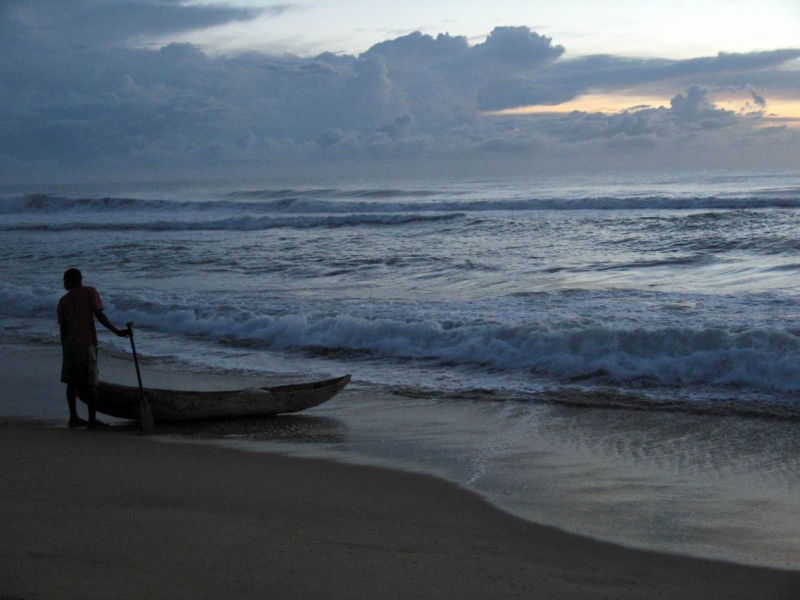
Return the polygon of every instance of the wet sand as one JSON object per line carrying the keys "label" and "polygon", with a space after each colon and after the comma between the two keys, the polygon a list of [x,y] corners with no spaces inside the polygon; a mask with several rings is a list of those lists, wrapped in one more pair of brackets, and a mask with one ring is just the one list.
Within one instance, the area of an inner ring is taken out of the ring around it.
{"label": "wet sand", "polygon": [[[630,549],[577,536],[512,517],[465,490],[433,477],[384,469],[234,450],[203,445],[170,443],[123,428],[93,432],[7,417],[0,419],[0,482],[0,596],[1,600],[152,598],[433,598],[696,599],[789,600],[798,598],[800,572],[773,570]],[[36,370],[31,354],[2,352],[29,394],[54,394],[52,380],[23,375]],[[4,367],[0,395],[11,397],[12,380]]]}

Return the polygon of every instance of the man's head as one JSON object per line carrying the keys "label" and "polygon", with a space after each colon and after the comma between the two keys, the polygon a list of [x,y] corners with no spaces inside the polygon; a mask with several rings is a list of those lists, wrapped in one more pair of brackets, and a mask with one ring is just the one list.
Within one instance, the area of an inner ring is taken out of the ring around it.
{"label": "man's head", "polygon": [[82,275],[81,271],[75,268],[71,268],[64,272],[64,287],[66,290],[70,290],[74,288],[82,286]]}

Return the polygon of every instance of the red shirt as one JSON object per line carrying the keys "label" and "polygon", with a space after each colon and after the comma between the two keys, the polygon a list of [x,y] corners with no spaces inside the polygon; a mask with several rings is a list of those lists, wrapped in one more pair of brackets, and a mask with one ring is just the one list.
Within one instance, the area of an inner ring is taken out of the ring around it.
{"label": "red shirt", "polygon": [[95,312],[104,310],[104,308],[97,290],[89,286],[81,286],[69,290],[60,300],[58,306],[58,322],[61,326],[63,334],[62,345],[79,344],[97,345],[98,343],[95,325]]}

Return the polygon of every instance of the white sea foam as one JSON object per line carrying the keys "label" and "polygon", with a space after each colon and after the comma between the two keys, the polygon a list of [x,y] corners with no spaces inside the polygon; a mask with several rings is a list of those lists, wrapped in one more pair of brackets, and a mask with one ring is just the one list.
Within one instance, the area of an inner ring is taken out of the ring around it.
{"label": "white sea foam", "polygon": [[326,189],[311,191],[282,190],[279,194],[233,195],[225,199],[175,200],[116,197],[90,198],[40,194],[0,197],[0,214],[83,213],[111,212],[146,213],[195,213],[302,214],[465,212],[569,210],[749,210],[774,208],[787,209],[800,209],[800,191],[792,190],[780,193],[718,196],[688,195],[651,195],[622,197],[604,196],[550,197],[544,196],[487,198],[483,197],[459,198],[452,195],[431,192],[424,194],[398,190],[379,190],[361,194]]}
{"label": "white sea foam", "polygon": [[[765,392],[800,393],[800,335],[771,328],[740,328],[735,331],[719,327],[624,327],[620,324],[603,325],[593,320],[582,325],[569,321],[544,325],[534,322],[487,322],[465,318],[458,323],[407,313],[379,318],[345,313],[331,313],[319,305],[294,314],[258,314],[228,305],[200,306],[197,297],[187,305],[159,301],[155,298],[117,297],[105,300],[110,314],[117,322],[135,321],[137,325],[166,335],[201,337],[211,342],[265,350],[284,350],[335,355],[343,352],[366,359],[427,361],[432,367],[458,366],[498,372],[529,372],[531,376],[567,382],[575,381],[658,386],[713,386]],[[54,319],[56,295],[0,282],[0,302],[7,317]]]}

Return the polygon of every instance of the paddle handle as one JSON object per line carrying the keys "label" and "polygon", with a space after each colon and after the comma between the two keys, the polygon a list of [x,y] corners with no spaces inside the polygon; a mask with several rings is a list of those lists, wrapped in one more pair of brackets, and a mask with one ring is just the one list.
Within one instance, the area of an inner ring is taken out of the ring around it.
{"label": "paddle handle", "polygon": [[146,398],[143,387],[139,364],[134,340],[133,327],[133,322],[128,322],[127,325],[134,361],[141,398],[140,413],[140,420],[142,428],[147,431],[152,431],[154,427],[154,422],[151,410]]}
{"label": "paddle handle", "polygon": [[129,337],[131,345],[132,351],[137,377],[139,387],[141,392],[143,391],[143,387],[136,349],[134,340],[133,327],[133,322],[126,323],[129,333]]}

